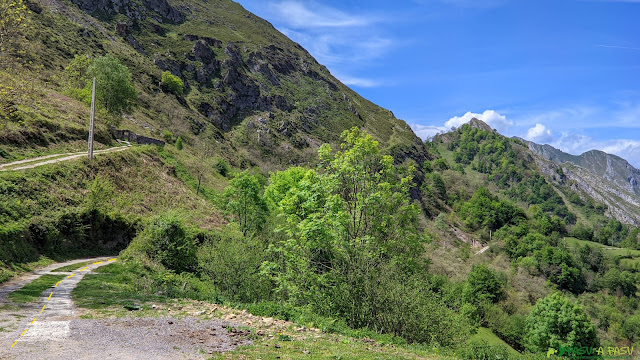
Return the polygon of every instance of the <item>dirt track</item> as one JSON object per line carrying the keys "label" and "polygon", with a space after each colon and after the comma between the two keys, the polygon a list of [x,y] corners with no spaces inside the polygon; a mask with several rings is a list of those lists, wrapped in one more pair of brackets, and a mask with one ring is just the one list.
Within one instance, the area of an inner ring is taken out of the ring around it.
{"label": "dirt track", "polygon": [[[44,165],[66,161],[67,161],[87,156],[87,152],[78,152],[74,153],[54,154],[35,158],[27,159],[5,164],[0,164],[0,171],[9,171],[29,169]],[[127,149],[131,146],[121,146],[112,148],[94,151],[94,154],[98,154],[122,151]]]}
{"label": "dirt track", "polygon": [[38,302],[24,305],[11,304],[6,298],[9,293],[55,268],[87,260],[77,260],[53,265],[0,286],[0,359],[205,359],[215,352],[228,351],[239,345],[249,343],[244,335],[226,330],[235,325],[224,320],[202,320],[195,318],[151,318],[79,319],[71,297],[71,292],[87,273],[98,267],[109,264],[106,258],[88,259],[92,262],[103,262],[90,265],[83,271],[69,272],[58,286],[45,291]]}

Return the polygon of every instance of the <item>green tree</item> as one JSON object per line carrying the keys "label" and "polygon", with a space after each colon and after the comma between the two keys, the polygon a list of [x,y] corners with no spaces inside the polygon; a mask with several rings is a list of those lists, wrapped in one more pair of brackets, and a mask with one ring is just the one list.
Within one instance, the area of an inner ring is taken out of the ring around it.
{"label": "green tree", "polygon": [[67,77],[69,82],[68,87],[71,88],[81,88],[85,87],[88,80],[87,71],[92,62],[91,58],[86,55],[75,55],[73,60],[65,67],[64,72]]}
{"label": "green tree", "polygon": [[178,150],[182,150],[183,148],[183,141],[181,137],[179,136],[176,141],[175,144],[175,145]]}
{"label": "green tree", "polygon": [[161,81],[164,86],[170,91],[178,95],[182,95],[184,90],[184,82],[179,77],[175,76],[168,71],[164,71],[162,74]]}
{"label": "green tree", "polygon": [[377,142],[365,132],[354,128],[343,132],[340,150],[335,152],[326,144],[319,149],[320,164],[318,170],[295,168],[273,174],[264,194],[269,204],[283,221],[279,229],[286,234],[285,239],[271,246],[270,250],[279,261],[265,262],[262,268],[276,281],[278,293],[295,305],[309,306],[324,315],[335,316],[345,319],[350,326],[376,328],[405,337],[411,341],[436,341],[444,345],[460,339],[466,325],[460,316],[440,302],[438,295],[427,288],[428,277],[422,257],[423,248],[417,233],[417,221],[418,209],[411,202],[408,191],[412,183],[412,175],[402,176],[394,165],[392,157],[381,154]]}
{"label": "green tree", "polygon": [[[92,61],[87,70],[87,77],[90,79],[97,77],[96,99],[108,112],[118,115],[131,109],[137,97],[137,93],[131,82],[131,74],[128,68],[120,63],[120,61],[111,54],[107,54]],[[88,80],[86,87],[91,88],[91,80]]]}
{"label": "green tree", "polygon": [[227,202],[226,206],[228,211],[232,213],[238,222],[242,231],[245,236],[256,231],[260,230],[264,223],[267,209],[266,205],[261,195],[262,186],[257,177],[245,170],[232,179],[229,186],[224,190],[224,197]]}
{"label": "green tree", "polygon": [[538,301],[527,318],[525,347],[532,352],[544,352],[551,348],[557,349],[561,346],[568,347],[599,347],[599,342],[596,333],[596,329],[590,318],[586,314],[582,306],[575,304],[558,292]]}
{"label": "green tree", "polygon": [[486,301],[488,302],[495,303],[499,301],[503,298],[504,294],[503,286],[496,273],[485,264],[480,264],[473,267],[471,272],[469,273],[463,293],[463,299],[469,303],[478,304]]}

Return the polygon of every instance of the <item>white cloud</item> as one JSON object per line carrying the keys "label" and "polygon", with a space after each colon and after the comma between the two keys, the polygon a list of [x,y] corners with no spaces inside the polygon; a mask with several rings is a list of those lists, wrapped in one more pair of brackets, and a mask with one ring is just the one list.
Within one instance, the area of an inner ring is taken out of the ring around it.
{"label": "white cloud", "polygon": [[619,139],[605,142],[599,149],[605,152],[617,155],[625,159],[635,167],[640,170],[640,141],[635,140]]}
{"label": "white cloud", "polygon": [[346,85],[367,88],[376,87],[381,85],[381,83],[375,80],[371,79],[356,77],[345,75],[337,75],[333,75],[340,80],[340,81]]}
{"label": "white cloud", "polygon": [[553,136],[552,131],[543,125],[538,123],[533,127],[528,130],[525,139],[538,143],[549,143],[553,140]]}
{"label": "white cloud", "polygon": [[312,4],[312,8],[305,4],[295,1],[283,1],[279,2],[271,3],[271,6],[280,20],[287,24],[290,27],[299,29],[314,28],[360,27],[370,25],[378,21],[376,18],[364,16],[348,14],[336,9],[316,4]]}
{"label": "white cloud", "polygon": [[513,122],[508,119],[504,116],[493,110],[487,110],[482,113],[476,113],[468,112],[461,116],[452,117],[441,126],[426,125],[422,125],[415,123],[411,124],[411,126],[416,135],[423,139],[429,138],[439,133],[444,133],[448,131],[453,127],[459,127],[466,123],[468,123],[471,119],[476,118],[485,122],[490,126],[499,131],[503,131],[512,126]]}
{"label": "white cloud", "polygon": [[582,134],[573,133],[569,132],[562,132],[560,137],[554,140],[549,144],[565,152],[570,153],[575,155],[579,155],[584,152],[591,150],[595,148],[594,140],[590,137]]}
{"label": "white cloud", "polygon": [[306,49],[322,64],[328,67],[344,83],[349,86],[366,87],[372,87],[381,86],[383,82],[363,76],[368,66],[379,64],[380,58],[390,53],[392,49],[402,46],[402,41],[393,38],[381,23],[392,21],[393,17],[386,14],[382,15],[364,12],[349,12],[341,10],[339,6],[327,6],[315,0],[277,0],[256,3],[269,20],[273,22],[275,27],[288,37],[299,43]]}
{"label": "white cloud", "polygon": [[[596,47],[609,48],[616,49],[629,50],[640,51],[640,48],[635,47],[631,47],[614,45],[608,45],[598,44],[600,45],[596,45]],[[638,1],[639,3],[640,1],[640,0]]]}
{"label": "white cloud", "polygon": [[415,124],[411,124],[411,127],[416,135],[422,139],[427,139],[432,137],[439,133],[447,132],[445,131],[449,130],[446,127],[428,126],[417,124],[413,123]]}
{"label": "white cloud", "polygon": [[602,141],[598,141],[587,135],[569,132],[563,132],[560,137],[553,140],[549,144],[563,151],[574,155],[578,155],[591,150],[599,150],[611,154],[617,155],[626,160],[633,166],[640,169],[640,141],[636,140],[622,139],[615,139]]}
{"label": "white cloud", "polygon": [[452,127],[459,127],[464,124],[469,122],[471,119],[476,118],[483,121],[493,128],[498,130],[499,132],[503,132],[514,124],[513,121],[509,120],[504,116],[493,110],[486,110],[481,114],[468,112],[462,116],[459,117],[457,116],[451,118],[443,125],[448,129]]}

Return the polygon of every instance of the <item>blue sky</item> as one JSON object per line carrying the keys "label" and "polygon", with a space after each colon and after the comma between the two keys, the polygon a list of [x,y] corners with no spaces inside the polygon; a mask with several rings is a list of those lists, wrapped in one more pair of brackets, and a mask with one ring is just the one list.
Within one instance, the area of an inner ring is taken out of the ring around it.
{"label": "blue sky", "polygon": [[454,126],[458,126],[475,116],[484,120],[505,135],[522,137],[541,143],[548,143],[574,155],[594,148],[619,155],[640,169],[640,0],[341,0],[239,0],[245,8],[269,21],[279,30],[304,47],[335,76],[366,98],[388,109],[411,125],[418,135],[424,138]]}

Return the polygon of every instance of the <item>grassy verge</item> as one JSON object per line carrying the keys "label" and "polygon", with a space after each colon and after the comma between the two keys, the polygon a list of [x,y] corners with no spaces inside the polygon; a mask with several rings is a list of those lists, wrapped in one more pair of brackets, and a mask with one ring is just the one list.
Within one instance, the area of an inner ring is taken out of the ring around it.
{"label": "grassy verge", "polygon": [[113,310],[108,310],[109,308],[122,309],[126,306],[132,305],[137,303],[150,302],[163,303],[169,300],[164,296],[150,295],[148,292],[140,291],[140,287],[144,287],[145,278],[131,267],[126,266],[120,263],[114,263],[109,265],[100,267],[93,271],[94,273],[87,274],[72,292],[72,296],[74,301],[78,307],[90,309],[98,309],[105,310],[113,315]]}
{"label": "grassy verge", "polygon": [[6,264],[0,260],[0,284],[7,281],[15,276],[19,275],[19,274],[35,270],[42,267],[52,264],[55,261],[45,256],[40,256],[36,261],[25,263],[18,263],[16,264],[12,263]]}
{"label": "grassy verge", "polygon": [[470,342],[481,340],[485,340],[488,345],[495,346],[502,346],[507,349],[508,353],[512,355],[519,355],[520,353],[514,349],[512,347],[497,336],[488,328],[480,327],[477,333],[467,341]]}
{"label": "grassy verge", "polygon": [[303,336],[295,339],[285,335],[274,336],[255,341],[253,345],[240,347],[233,351],[216,355],[210,359],[344,359],[455,359],[453,355],[446,356],[435,353],[431,350],[421,349],[409,346],[381,345],[370,339],[356,339],[334,334],[320,334]]}
{"label": "grassy verge", "polygon": [[10,300],[16,303],[23,303],[34,302],[38,300],[44,291],[50,288],[65,277],[65,275],[44,275],[26,285],[22,288],[11,293],[8,296]]}

